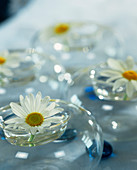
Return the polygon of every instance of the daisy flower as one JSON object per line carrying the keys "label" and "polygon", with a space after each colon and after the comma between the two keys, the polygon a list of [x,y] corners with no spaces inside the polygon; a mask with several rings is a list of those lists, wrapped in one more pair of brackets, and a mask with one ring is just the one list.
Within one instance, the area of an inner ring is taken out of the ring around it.
{"label": "daisy flower", "polygon": [[63,116],[53,116],[56,114],[63,111],[65,109],[58,107],[56,109],[56,105],[57,106],[55,102],[51,102],[49,105],[50,99],[49,95],[42,99],[42,97],[41,92],[38,92],[35,98],[33,94],[30,94],[24,98],[21,94],[20,97],[20,105],[16,103],[11,102],[10,104],[12,111],[17,117],[5,121],[5,122],[7,125],[8,123],[7,128],[21,129],[25,129],[26,132],[30,133],[34,136],[37,132],[43,133],[45,127],[50,127],[51,124],[54,123],[56,124],[61,122]]}
{"label": "daisy flower", "polygon": [[13,74],[12,70],[11,69],[11,68],[15,68],[19,66],[21,61],[17,53],[11,53],[11,54],[7,51],[3,51],[5,52],[1,52],[0,55],[0,74],[2,74],[8,76],[12,76]]}
{"label": "daisy flower", "polygon": [[62,23],[63,24],[59,24],[55,26],[54,31],[56,34],[61,34],[65,33],[70,29],[68,24]]}
{"label": "daisy flower", "polygon": [[109,58],[107,62],[109,69],[101,72],[100,75],[108,78],[106,82],[107,83],[113,83],[113,87],[112,91],[116,91],[119,88],[123,86],[125,86],[126,91],[126,95],[130,98],[132,97],[135,91],[137,91],[137,71],[134,69],[135,63],[132,57],[130,56],[129,55],[125,61],[117,60],[110,58]]}

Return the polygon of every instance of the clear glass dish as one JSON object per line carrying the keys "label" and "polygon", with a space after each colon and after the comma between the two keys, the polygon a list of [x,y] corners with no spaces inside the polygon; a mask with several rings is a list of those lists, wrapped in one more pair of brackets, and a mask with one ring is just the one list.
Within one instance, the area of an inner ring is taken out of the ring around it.
{"label": "clear glass dish", "polygon": [[[5,51],[0,53],[0,59],[2,63],[2,57],[6,56],[7,58],[11,57],[10,61],[14,68],[10,68],[10,65],[6,66],[6,70],[8,68],[12,73],[9,77],[6,73],[6,75],[0,72],[0,106],[8,105],[10,101],[14,101],[16,102],[18,101],[18,97],[20,94],[25,95],[32,92],[35,94],[39,91],[43,91],[44,95],[48,95],[52,97],[53,98],[61,98],[61,89],[63,81],[59,76],[63,75],[65,72],[64,68],[62,67],[54,57],[45,55],[45,54],[37,52],[35,49],[26,49],[20,50],[18,49]],[[66,95],[63,92],[62,95]]]}
{"label": "clear glass dish", "polygon": [[[97,95],[99,99],[104,100],[109,100],[113,101],[118,100],[116,101],[131,100],[137,100],[137,93],[136,90],[130,99],[126,94],[126,83],[121,86],[114,91],[113,90],[114,81],[110,82],[107,82],[107,80],[108,78],[101,75],[101,74],[104,70],[108,70],[108,66],[107,63],[104,63],[100,64],[94,67],[93,68],[90,72],[90,76],[92,85],[94,89],[95,94]],[[136,67],[137,69],[137,66]]]}
{"label": "clear glass dish", "polygon": [[[80,70],[74,74],[73,74],[72,78],[69,82],[69,84],[67,81],[65,87],[67,92],[67,96],[66,100],[70,101],[76,104],[81,105],[88,109],[88,110],[93,111],[93,113],[97,121],[101,127],[103,131],[104,139],[108,141],[124,141],[136,139],[136,132],[137,128],[136,123],[137,119],[136,110],[136,101],[129,101],[121,100],[123,101],[115,100],[104,100],[107,98],[98,96],[96,91],[96,82],[92,81],[93,78],[94,80],[95,72],[95,66],[91,66]],[[103,95],[105,92],[105,87],[104,89],[102,88]]]}
{"label": "clear glass dish", "polygon": [[[43,138],[42,142],[35,144],[42,145],[40,146],[32,147],[28,147],[14,146],[19,144],[16,141],[19,136],[14,137],[14,133],[10,136],[10,140],[4,125],[4,121],[11,118],[9,117],[13,114],[9,106],[3,107],[0,110],[0,114],[1,136],[0,144],[1,148],[1,154],[2,158],[1,163],[1,168],[9,169],[8,168],[14,169],[18,167],[21,169],[50,169],[48,170],[58,169],[62,170],[66,169],[70,169],[74,170],[77,168],[90,170],[96,168],[100,160],[102,155],[103,145],[102,132],[100,126],[97,124],[95,119],[90,112],[79,106],[56,99],[55,102],[61,106],[64,110],[62,114],[67,116],[64,116],[64,120],[61,124],[56,126],[55,128],[63,129],[60,134],[55,137],[51,135],[53,137],[52,140],[49,140],[50,143],[43,145],[43,144],[48,142]],[[65,135],[64,130],[66,130],[65,132],[69,131],[69,135]],[[56,129],[51,129],[52,133],[54,133]],[[62,136],[58,138],[62,133],[64,133]],[[14,145],[9,144],[10,141]],[[3,135],[2,130],[5,130]],[[54,142],[50,141],[54,140]],[[6,154],[9,153],[11,154]],[[15,139],[15,143],[14,142]]]}
{"label": "clear glass dish", "polygon": [[123,52],[122,47],[122,42],[117,33],[110,28],[93,22],[67,22],[65,23],[55,24],[45,28],[36,33],[32,40],[32,46],[36,48],[36,49],[44,52],[48,54],[49,55],[54,55],[59,61],[66,69],[67,72],[72,73],[73,73],[80,68],[82,68],[90,65],[91,64],[96,64],[101,61],[105,61],[109,57],[113,57],[113,58],[121,56]]}

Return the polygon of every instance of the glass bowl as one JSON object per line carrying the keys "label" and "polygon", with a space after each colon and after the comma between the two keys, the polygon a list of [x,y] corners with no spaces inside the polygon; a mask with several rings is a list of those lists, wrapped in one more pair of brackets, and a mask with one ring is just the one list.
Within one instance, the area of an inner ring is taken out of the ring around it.
{"label": "glass bowl", "polygon": [[[137,119],[136,110],[136,101],[129,101],[121,100],[123,101],[115,100],[104,100],[107,98],[101,98],[100,96],[96,95],[96,82],[94,85],[94,81],[92,81],[95,75],[95,70],[96,66],[91,66],[80,70],[73,74],[70,83],[66,82],[65,89],[66,87],[67,95],[66,100],[70,101],[78,105],[80,105],[86,108],[91,111],[93,111],[93,114],[101,127],[103,131],[104,139],[108,141],[123,141],[136,139],[136,132],[137,128],[136,123]],[[102,92],[104,93],[105,89],[102,88]]]}
{"label": "glass bowl", "polygon": [[110,100],[114,101],[115,100],[119,101],[128,100],[136,100],[137,98],[137,93],[136,90],[130,99],[126,94],[126,83],[124,84],[120,87],[114,91],[111,89],[113,89],[114,81],[110,82],[107,82],[107,80],[108,78],[101,75],[100,74],[102,71],[107,70],[108,70],[108,65],[107,63],[103,63],[101,64],[100,64],[96,66],[91,70],[90,75],[91,80],[94,90],[95,94],[97,95],[99,99],[104,100]]}
{"label": "glass bowl", "polygon": [[32,40],[32,46],[36,48],[36,49],[47,53],[47,54],[55,56],[66,69],[67,72],[72,73],[79,69],[90,65],[90,63],[92,64],[96,64],[101,61],[99,60],[105,61],[109,57],[114,57],[114,58],[118,56],[120,57],[123,52],[122,47],[122,42],[118,35],[111,28],[92,22],[67,22],[63,23],[57,23],[48,27],[45,28],[36,33]]}
{"label": "glass bowl", "polygon": [[[29,48],[31,49],[27,49],[19,50],[20,49],[10,50],[6,51],[0,54],[0,56],[5,55],[7,58],[11,56],[14,60],[11,60],[11,64],[15,67],[13,68],[9,68],[7,69],[11,69],[12,74],[8,76],[7,74],[5,75],[0,73],[0,106],[8,105],[10,101],[14,101],[17,102],[19,94],[21,94],[25,95],[33,92],[35,95],[37,92],[42,90],[45,95],[49,95],[53,98],[61,98],[61,93],[63,80],[61,78],[61,74],[62,76],[65,72],[64,68],[58,62],[54,57],[46,55],[47,54],[40,53],[34,49]],[[63,92],[62,95],[66,95]],[[16,60],[18,59],[19,61]]]}
{"label": "glass bowl", "polygon": [[[42,144],[47,143],[47,139],[45,138],[47,134],[45,133],[47,129],[45,129],[44,136],[40,140],[38,135],[37,138],[41,141],[35,144],[40,146],[33,147],[28,147],[14,146],[22,143],[17,143],[17,138],[22,138],[22,133],[14,136],[14,132],[10,130],[10,132],[5,129],[4,122],[6,119],[10,119],[13,114],[11,111],[10,106],[2,107],[0,110],[1,128],[1,138],[0,143],[2,151],[1,152],[1,156],[3,156],[1,163],[1,167],[7,168],[9,167],[14,169],[19,166],[21,170],[25,168],[46,169],[52,170],[55,169],[75,169],[80,167],[82,169],[94,169],[98,164],[100,160],[102,155],[103,145],[102,132],[100,126],[97,124],[95,119],[91,113],[83,108],[71,103],[66,102],[58,99],[54,100],[57,104],[65,110],[62,113],[64,116],[62,123],[58,125],[54,128],[50,130],[50,135],[52,136],[52,140],[48,140],[49,143],[44,145]],[[59,134],[54,136],[53,134],[56,133],[56,128],[59,129]],[[15,145],[10,145],[7,141],[11,143]],[[2,135],[2,129],[5,132]],[[59,136],[63,133],[64,133],[60,138]],[[26,133],[26,138],[28,138]],[[5,164],[6,160],[8,162]],[[54,142],[50,141],[54,140]],[[10,152],[10,154],[6,154]]]}
{"label": "glass bowl", "polygon": [[12,84],[16,85],[17,84],[25,84],[35,79],[36,75],[36,73],[41,64],[42,58],[42,56],[38,55],[34,49],[16,49],[12,50],[8,50],[2,51],[0,53],[0,87],[10,86]]}

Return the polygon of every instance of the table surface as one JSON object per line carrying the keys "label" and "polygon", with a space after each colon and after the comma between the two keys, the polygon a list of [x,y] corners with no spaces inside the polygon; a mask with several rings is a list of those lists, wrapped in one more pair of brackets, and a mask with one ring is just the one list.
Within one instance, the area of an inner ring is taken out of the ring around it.
{"label": "table surface", "polygon": [[[137,0],[98,0],[94,1],[84,0],[59,0],[54,0],[54,4],[52,0],[31,0],[26,7],[21,10],[13,17],[4,22],[0,24],[0,50],[6,49],[8,48],[12,49],[17,48],[25,48],[30,47],[30,43],[33,36],[36,31],[48,25],[56,22],[71,21],[94,21],[101,24],[110,26],[116,30],[120,34],[123,39],[123,46],[125,51],[125,55],[132,55],[136,59],[137,50],[136,46],[137,42],[137,30],[136,32],[137,24]],[[137,140],[133,141],[117,142],[112,142],[113,147],[114,151],[114,156],[111,157],[100,162],[98,169],[103,170],[130,170],[128,169],[137,170],[137,149],[136,151],[137,144]]]}

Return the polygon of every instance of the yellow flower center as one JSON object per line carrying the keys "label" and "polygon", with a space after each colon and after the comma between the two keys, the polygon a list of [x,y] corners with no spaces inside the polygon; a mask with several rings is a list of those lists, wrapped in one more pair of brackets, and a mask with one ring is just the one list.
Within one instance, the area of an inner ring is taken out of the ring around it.
{"label": "yellow flower center", "polygon": [[43,123],[44,119],[44,118],[41,113],[34,112],[29,114],[28,114],[26,118],[25,122],[31,126],[39,126]]}
{"label": "yellow flower center", "polygon": [[69,25],[67,24],[60,24],[56,26],[55,29],[55,33],[60,34],[67,32],[69,29]]}
{"label": "yellow flower center", "polygon": [[6,61],[6,59],[4,57],[0,56],[0,65],[4,64]]}
{"label": "yellow flower center", "polygon": [[127,71],[125,71],[122,75],[122,76],[130,81],[131,80],[137,80],[137,73],[135,71],[131,70]]}

